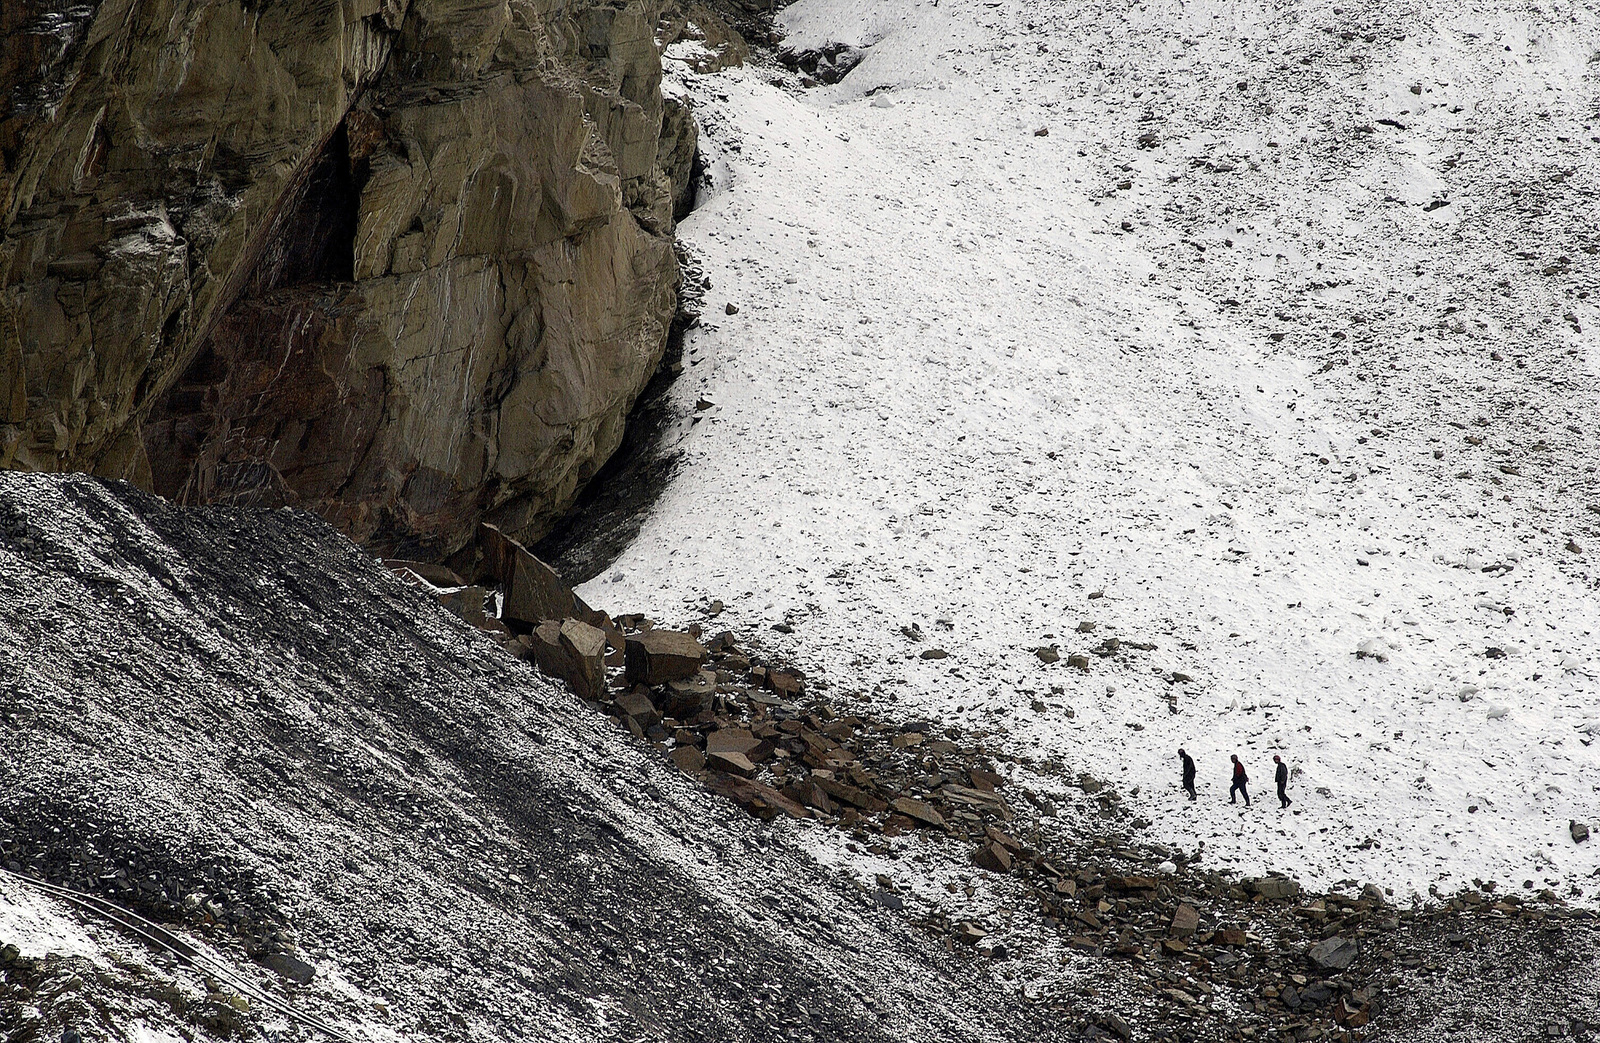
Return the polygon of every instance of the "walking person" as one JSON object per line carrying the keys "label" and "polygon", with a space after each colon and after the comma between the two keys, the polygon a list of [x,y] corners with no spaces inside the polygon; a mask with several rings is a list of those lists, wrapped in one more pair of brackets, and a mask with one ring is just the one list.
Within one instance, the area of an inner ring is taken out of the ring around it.
{"label": "walking person", "polygon": [[1243,764],[1236,755],[1231,755],[1233,766],[1233,778],[1230,790],[1230,804],[1236,803],[1236,795],[1243,795],[1246,808],[1250,806],[1250,798],[1246,787],[1249,780]]}
{"label": "walking person", "polygon": [[1275,772],[1275,780],[1281,809],[1286,809],[1292,804],[1292,800],[1287,797],[1286,789],[1289,778],[1289,770],[1287,766],[1278,755],[1274,755],[1273,759],[1277,766]]}
{"label": "walking person", "polygon": [[1181,762],[1183,787],[1192,802],[1197,800],[1197,796],[1195,784],[1196,776],[1196,768],[1193,760],[1181,747],[1178,752]]}

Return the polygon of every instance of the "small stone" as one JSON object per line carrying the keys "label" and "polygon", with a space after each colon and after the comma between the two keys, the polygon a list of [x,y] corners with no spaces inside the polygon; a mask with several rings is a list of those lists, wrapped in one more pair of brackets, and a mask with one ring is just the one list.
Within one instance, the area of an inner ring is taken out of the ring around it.
{"label": "small stone", "polygon": [[954,933],[957,941],[967,945],[975,945],[987,936],[989,932],[970,922],[963,922],[957,926]]}
{"label": "small stone", "polygon": [[1587,841],[1590,837],[1590,831],[1588,825],[1578,823],[1574,820],[1569,820],[1569,831],[1572,838],[1575,843],[1581,843]]}
{"label": "small stone", "polygon": [[924,660],[940,660],[948,657],[949,653],[945,650],[941,648],[930,648],[921,653],[920,658]]}
{"label": "small stone", "polygon": [[1081,621],[1076,628],[1078,633],[1086,634],[1094,632],[1096,628],[1096,623],[1092,621]]}
{"label": "small stone", "polygon": [[654,724],[659,723],[660,715],[646,691],[636,689],[617,695],[613,704],[630,720],[637,721],[641,728],[647,728]]}
{"label": "small stone", "polygon": [[1069,666],[1080,670],[1087,673],[1090,668],[1090,662],[1087,656],[1082,654],[1073,654],[1068,657],[1067,662]]}
{"label": "small stone", "polygon": [[1034,653],[1042,663],[1051,664],[1058,662],[1061,657],[1059,653],[1058,646],[1052,644],[1047,646],[1042,646],[1034,650]]}
{"label": "small stone", "polygon": [[1049,135],[1049,131],[1048,127],[1039,127],[1034,132],[1034,136],[1039,137],[1046,137]]}
{"label": "small stone", "polygon": [[732,301],[725,304],[725,314],[730,316],[738,314],[740,309]]}
{"label": "small stone", "polygon": [[1284,877],[1266,877],[1251,882],[1247,885],[1256,894],[1266,899],[1292,899],[1298,896],[1300,892],[1299,884],[1295,881]]}
{"label": "small stone", "polygon": [[1186,903],[1180,903],[1171,921],[1170,930],[1175,937],[1184,938],[1191,936],[1199,929],[1199,915],[1197,909]]}
{"label": "small stone", "polygon": [[314,979],[317,967],[290,954],[281,952],[273,952],[262,958],[262,963],[283,977],[300,985],[307,985]]}
{"label": "small stone", "polygon": [[1005,873],[1010,871],[1012,864],[1012,859],[1009,851],[1002,845],[991,842],[976,849],[971,856],[972,862],[980,868],[997,873]]}

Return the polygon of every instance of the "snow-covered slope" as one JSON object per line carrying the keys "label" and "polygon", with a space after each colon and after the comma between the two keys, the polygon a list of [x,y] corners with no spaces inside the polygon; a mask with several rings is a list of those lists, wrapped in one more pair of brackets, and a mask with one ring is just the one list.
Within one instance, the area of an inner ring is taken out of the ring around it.
{"label": "snow-covered slope", "polygon": [[[865,61],[837,85],[806,90],[767,67],[679,78],[703,121],[712,187],[681,233],[706,262],[714,319],[688,337],[682,403],[713,402],[679,431],[684,465],[634,547],[584,592],[592,601],[686,618],[704,599],[722,599],[736,623],[790,623],[796,656],[874,702],[995,729],[1010,747],[1117,784],[1160,837],[1240,868],[1378,881],[1402,896],[1487,878],[1595,897],[1600,848],[1571,844],[1567,821],[1600,818],[1599,604],[1595,592],[1596,343],[1595,118],[1600,18],[1580,4],[1445,3],[1025,3],[1020,0],[802,0],[782,15],[796,51],[836,42],[866,47]],[[1237,751],[1254,775],[1255,808],[1225,805],[1227,758]],[[1177,747],[1200,760],[1202,800],[1191,806],[1177,788]],[[1271,797],[1271,753],[1295,765],[1290,814]],[[1070,666],[1110,637],[1120,650]]]}

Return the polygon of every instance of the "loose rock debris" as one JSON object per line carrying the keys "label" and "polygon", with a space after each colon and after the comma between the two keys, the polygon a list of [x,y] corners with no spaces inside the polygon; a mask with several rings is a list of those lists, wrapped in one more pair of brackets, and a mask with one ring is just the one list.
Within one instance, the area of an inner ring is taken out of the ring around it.
{"label": "loose rock debris", "polygon": [[[534,661],[640,741],[653,744],[676,768],[761,821],[806,820],[847,833],[852,848],[892,858],[896,841],[924,837],[984,872],[1015,881],[1039,918],[1072,952],[1118,961],[1143,982],[1138,1016],[1074,1011],[1082,1038],[1355,1040],[1374,1037],[1401,974],[1426,975],[1440,970],[1439,942],[1457,952],[1526,932],[1594,931],[1594,915],[1545,890],[1532,898],[1469,890],[1437,906],[1397,909],[1379,887],[1350,882],[1325,894],[1306,894],[1296,880],[1276,875],[1242,881],[1197,864],[1201,857],[1136,843],[1114,831],[1066,841],[1044,824],[1057,813],[1049,799],[1013,784],[1007,771],[1022,761],[927,720],[894,723],[871,714],[869,703],[845,706],[794,666],[765,657],[729,629],[708,637],[698,624],[677,632],[635,613],[612,618],[575,597],[544,592],[539,597],[583,617],[541,621],[529,634],[460,612],[455,592],[439,592],[441,603],[499,638],[508,653]],[[881,904],[910,917],[949,949],[999,961],[1017,954],[982,922],[916,906],[886,887]],[[533,601],[518,585],[550,583],[551,570],[499,534],[492,534],[494,579],[507,585],[505,604]],[[1076,789],[1113,815],[1121,798],[1093,776],[1082,775]],[[1563,1021],[1560,1033],[1581,1039],[1600,1018]]]}

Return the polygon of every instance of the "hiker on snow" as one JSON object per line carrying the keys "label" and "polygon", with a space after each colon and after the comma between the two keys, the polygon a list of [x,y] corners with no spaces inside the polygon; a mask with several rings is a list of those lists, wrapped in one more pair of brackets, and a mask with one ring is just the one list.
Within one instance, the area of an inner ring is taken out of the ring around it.
{"label": "hiker on snow", "polygon": [[1195,786],[1196,772],[1195,762],[1181,747],[1178,752],[1181,761],[1182,773],[1182,784],[1184,789],[1188,794],[1191,801],[1198,800]]}
{"label": "hiker on snow", "polygon": [[1244,767],[1236,755],[1230,755],[1233,763],[1233,780],[1230,789],[1230,804],[1236,803],[1236,794],[1243,796],[1246,807],[1250,807],[1250,798],[1246,788],[1249,780]]}
{"label": "hiker on snow", "polygon": [[1280,807],[1285,809],[1292,804],[1292,800],[1286,796],[1286,789],[1289,778],[1289,769],[1277,754],[1272,758],[1277,765],[1275,772],[1275,778],[1278,796],[1280,800]]}

